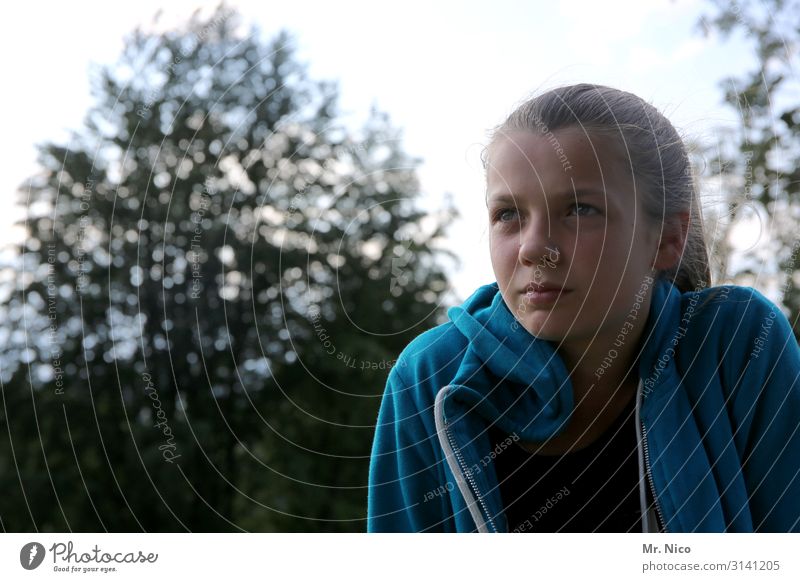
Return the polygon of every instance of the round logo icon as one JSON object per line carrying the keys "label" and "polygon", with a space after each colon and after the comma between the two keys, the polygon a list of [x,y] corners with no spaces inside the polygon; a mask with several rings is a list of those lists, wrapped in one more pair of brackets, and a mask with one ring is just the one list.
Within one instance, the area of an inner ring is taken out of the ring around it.
{"label": "round logo icon", "polygon": [[27,570],[32,570],[38,567],[43,561],[45,557],[45,549],[42,544],[35,542],[30,542],[23,546],[20,552],[20,562],[23,568]]}

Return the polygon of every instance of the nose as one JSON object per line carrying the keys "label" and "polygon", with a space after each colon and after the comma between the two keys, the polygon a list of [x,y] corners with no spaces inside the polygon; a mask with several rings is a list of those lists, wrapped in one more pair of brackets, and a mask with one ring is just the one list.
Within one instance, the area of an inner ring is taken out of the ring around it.
{"label": "nose", "polygon": [[520,230],[519,262],[522,266],[529,267],[540,265],[544,259],[554,263],[557,259],[558,250],[557,241],[553,240],[551,225],[547,216],[537,218],[531,217],[527,222],[524,229]]}

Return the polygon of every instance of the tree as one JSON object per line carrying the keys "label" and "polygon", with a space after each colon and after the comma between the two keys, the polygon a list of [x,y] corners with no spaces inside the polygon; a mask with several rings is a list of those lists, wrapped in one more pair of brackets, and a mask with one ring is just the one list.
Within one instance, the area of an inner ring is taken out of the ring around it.
{"label": "tree", "polygon": [[[789,311],[796,337],[800,338],[800,240],[797,233],[800,219],[800,108],[796,100],[798,81],[791,65],[800,43],[800,7],[796,1],[776,0],[767,3],[744,0],[733,2],[710,0],[715,12],[702,18],[699,25],[706,35],[714,29],[725,38],[739,31],[754,43],[757,67],[737,78],[726,79],[723,84],[725,102],[739,113],[740,126],[725,132],[719,149],[711,155],[710,176],[718,180],[724,193],[724,206],[720,252],[723,257],[727,257],[735,227],[754,214],[762,217],[768,228],[766,244],[746,254],[743,266],[736,271],[724,260],[719,275],[752,285],[756,277],[762,281],[773,281],[780,289],[781,301]],[[770,270],[769,265],[774,262],[778,269]]]}
{"label": "tree", "polygon": [[410,339],[443,319],[439,301],[448,288],[437,244],[454,209],[427,218],[417,207],[416,159],[401,151],[401,133],[374,107],[361,131],[350,130],[338,121],[336,83],[311,81],[293,53],[291,36],[284,30],[267,43],[255,27],[243,32],[240,16],[222,5],[208,19],[196,13],[184,28],[159,33],[134,30],[116,66],[99,68],[93,91],[96,102],[70,143],[41,146],[41,169],[19,199],[27,207],[27,239],[9,267],[20,271],[20,281],[3,306],[2,431],[9,436],[0,457],[2,527],[13,530],[206,531],[361,531],[365,527],[367,466],[377,408],[391,362]]}

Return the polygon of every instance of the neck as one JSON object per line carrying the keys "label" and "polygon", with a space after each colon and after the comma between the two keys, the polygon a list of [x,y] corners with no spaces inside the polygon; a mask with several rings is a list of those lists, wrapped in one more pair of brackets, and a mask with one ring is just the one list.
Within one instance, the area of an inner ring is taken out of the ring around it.
{"label": "neck", "polygon": [[[629,365],[623,365],[621,361],[612,366],[598,379],[595,374],[598,365],[607,354],[598,355],[591,351],[573,351],[563,345],[559,350],[570,374],[575,404],[568,423],[561,434],[541,442],[521,443],[522,448],[534,454],[547,455],[558,455],[582,449],[592,443],[617,417],[634,396],[638,385],[637,369],[630,370],[630,359],[626,352],[625,358]],[[639,342],[630,342],[635,346]]]}
{"label": "neck", "polygon": [[613,343],[613,338],[599,336],[584,342],[579,341],[563,342],[558,351],[564,362],[570,376],[574,397],[576,414],[594,415],[608,403],[612,408],[618,404],[626,404],[631,394],[635,392],[639,382],[638,366],[636,362],[640,347],[640,340],[644,327],[642,322],[628,334],[625,342],[618,346]]}

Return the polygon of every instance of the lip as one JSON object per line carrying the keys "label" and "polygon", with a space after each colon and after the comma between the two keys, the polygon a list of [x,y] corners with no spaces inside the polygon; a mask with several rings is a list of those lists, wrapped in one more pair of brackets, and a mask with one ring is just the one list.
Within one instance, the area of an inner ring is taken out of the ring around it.
{"label": "lip", "polygon": [[550,283],[535,283],[531,282],[521,291],[523,294],[534,293],[538,293],[554,291],[565,292],[571,291],[562,285]]}
{"label": "lip", "polygon": [[526,303],[531,304],[549,304],[554,302],[572,291],[559,286],[548,284],[530,284],[521,293]]}

